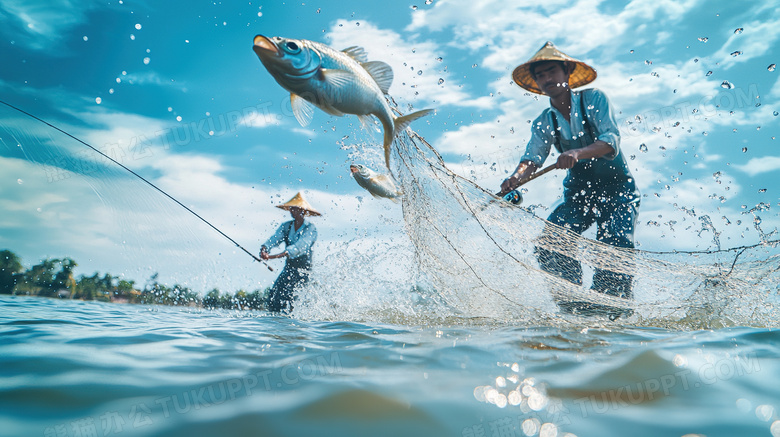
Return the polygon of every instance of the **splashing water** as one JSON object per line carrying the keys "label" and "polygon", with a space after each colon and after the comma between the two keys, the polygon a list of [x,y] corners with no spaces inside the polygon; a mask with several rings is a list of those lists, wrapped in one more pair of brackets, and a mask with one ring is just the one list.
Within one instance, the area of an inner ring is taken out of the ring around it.
{"label": "splashing water", "polygon": [[[778,318],[778,287],[780,277],[780,240],[766,241],[753,246],[707,252],[654,252],[616,248],[593,241],[546,222],[527,209],[504,202],[474,183],[451,172],[435,149],[415,132],[401,134],[395,145],[398,178],[404,192],[403,211],[406,229],[414,248],[419,272],[448,306],[467,317],[517,323],[565,324],[571,322],[582,323],[583,319],[561,314],[553,300],[563,298],[634,309],[634,316],[627,320],[637,324],[680,328],[694,328],[736,325],[774,326]],[[581,287],[540,270],[534,251],[535,247],[565,253],[582,262],[586,283],[593,269],[598,268],[634,276],[634,301],[629,301],[590,291],[587,283]]]}

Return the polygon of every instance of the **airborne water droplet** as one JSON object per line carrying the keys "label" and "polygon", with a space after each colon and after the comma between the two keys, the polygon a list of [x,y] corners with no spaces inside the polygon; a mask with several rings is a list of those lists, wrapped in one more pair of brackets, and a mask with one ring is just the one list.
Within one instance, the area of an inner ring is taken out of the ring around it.
{"label": "airborne water droplet", "polygon": [[21,185],[22,183],[23,185],[23,180],[21,179],[17,179],[17,183]]}
{"label": "airborne water droplet", "polygon": [[422,70],[418,70],[417,73],[417,75],[422,75],[423,73],[423,71]]}
{"label": "airborne water droplet", "polygon": [[102,99],[99,97],[98,96],[95,100],[97,104],[101,104],[102,103]]}
{"label": "airborne water droplet", "polygon": [[436,61],[441,62],[443,61],[443,58],[442,57],[438,57],[437,56]]}
{"label": "airborne water droplet", "polygon": [[140,24],[135,24],[135,29],[140,30],[142,29],[142,25]]}
{"label": "airborne water droplet", "polygon": [[651,65],[652,63],[652,61],[650,60],[645,60],[645,64],[647,65]]}
{"label": "airborne water droplet", "polygon": [[731,56],[735,57],[740,55],[744,52],[740,51],[735,51],[731,53]]}
{"label": "airborne water droplet", "polygon": [[697,39],[701,42],[707,43],[706,42],[708,41],[708,37],[700,37]]}
{"label": "airborne water droplet", "polygon": [[441,85],[446,81],[442,78],[439,78],[438,83],[440,85]]}
{"label": "airborne water droplet", "polygon": [[739,28],[738,28],[734,30],[734,34],[741,34],[743,32],[743,28],[741,27]]}
{"label": "airborne water droplet", "polygon": [[477,65],[476,63],[472,65],[472,68],[477,68],[478,64]]}
{"label": "airborne water droplet", "polygon": [[776,67],[776,64],[772,63],[774,64],[770,64],[767,68],[767,70],[771,72],[775,71]]}
{"label": "airborne water droplet", "polygon": [[742,150],[743,153],[746,153],[748,149],[747,147],[743,147]]}
{"label": "airborne water droplet", "polygon": [[774,116],[778,116],[779,115],[778,111],[774,111],[773,114]]}
{"label": "airborne water droplet", "polygon": [[729,82],[730,81],[725,80],[721,83],[721,87],[725,89],[733,89],[734,87],[734,85]]}
{"label": "airborne water droplet", "polygon": [[648,151],[648,146],[647,148],[646,144],[642,143],[641,145],[640,143],[639,150],[644,153]]}
{"label": "airborne water droplet", "polygon": [[712,75],[714,73],[711,70],[707,72],[705,76],[708,77]]}

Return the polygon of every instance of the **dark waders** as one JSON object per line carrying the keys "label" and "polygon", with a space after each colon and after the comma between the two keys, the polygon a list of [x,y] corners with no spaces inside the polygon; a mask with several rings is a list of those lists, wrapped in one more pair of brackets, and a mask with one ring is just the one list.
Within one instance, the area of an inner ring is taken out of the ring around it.
{"label": "dark waders", "polygon": [[[293,259],[288,258],[282,271],[271,288],[266,303],[266,309],[271,312],[289,314],[293,308],[293,302],[296,298],[295,291],[308,282],[310,272],[312,263],[310,255],[302,255]],[[289,229],[285,236],[285,244],[289,246]]]}

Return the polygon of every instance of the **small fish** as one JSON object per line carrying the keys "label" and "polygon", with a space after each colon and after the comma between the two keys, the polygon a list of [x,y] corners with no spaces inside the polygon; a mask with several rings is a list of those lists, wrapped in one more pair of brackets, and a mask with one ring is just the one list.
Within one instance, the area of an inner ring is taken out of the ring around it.
{"label": "small fish", "polygon": [[390,169],[390,147],[395,136],[413,121],[429,113],[431,109],[422,110],[399,118],[393,114],[385,97],[393,81],[392,67],[381,61],[369,61],[363,48],[354,46],[338,51],[326,45],[314,41],[289,39],[280,37],[269,38],[258,34],[254,39],[253,49],[267,70],[282,87],[291,93],[291,104],[294,115],[302,126],[308,125],[313,117],[313,105],[329,114],[339,116],[346,114],[355,114],[366,126],[369,114],[377,117],[384,128],[384,149],[386,164]]}
{"label": "small fish", "polygon": [[387,174],[379,174],[364,165],[358,164],[350,165],[351,174],[358,184],[375,197],[387,198],[397,203],[399,198],[403,194],[396,186],[391,176]]}

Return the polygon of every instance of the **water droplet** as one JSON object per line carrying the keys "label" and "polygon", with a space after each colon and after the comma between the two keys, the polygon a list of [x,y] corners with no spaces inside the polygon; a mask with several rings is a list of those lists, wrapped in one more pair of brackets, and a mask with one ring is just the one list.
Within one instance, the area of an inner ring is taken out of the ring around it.
{"label": "water droplet", "polygon": [[738,28],[734,30],[734,34],[740,34],[742,33],[744,29],[741,27],[739,28]]}
{"label": "water droplet", "polygon": [[83,36],[83,41],[88,41],[88,37],[87,36]]}
{"label": "water droplet", "polygon": [[742,150],[743,153],[746,153],[748,149],[747,147],[743,147]]}
{"label": "water droplet", "polygon": [[133,34],[131,34],[130,37],[131,40],[135,40],[135,35]]}
{"label": "water droplet", "polygon": [[646,144],[642,143],[639,147],[639,150],[644,153],[648,151],[648,146],[647,148]]}
{"label": "water droplet", "polygon": [[776,68],[776,64],[772,63],[774,64],[770,64],[767,68],[768,71],[773,72],[774,72]]}
{"label": "water droplet", "polygon": [[773,115],[776,116],[780,115],[779,114],[778,111],[773,111]]}
{"label": "water droplet", "polygon": [[741,51],[735,51],[731,53],[731,56],[735,57],[740,55],[744,53]]}
{"label": "water droplet", "polygon": [[101,104],[102,103],[102,99],[99,97],[98,96],[95,100],[97,104]]}
{"label": "water droplet", "polygon": [[636,159],[636,155],[632,155],[634,154],[630,155],[630,160],[634,160]]}
{"label": "water droplet", "polygon": [[413,5],[411,8],[411,9],[416,11],[418,8],[416,5]]}
{"label": "water droplet", "polygon": [[477,68],[478,67],[478,63],[477,65],[476,63],[472,65],[472,68]]}
{"label": "water droplet", "polygon": [[258,12],[257,15],[258,17],[262,17],[263,16],[263,12]]}
{"label": "water droplet", "polygon": [[695,58],[694,61],[694,63],[698,63],[699,59],[698,61],[698,58]]}
{"label": "water droplet", "polygon": [[144,57],[143,62],[146,66],[147,65],[150,63],[150,58],[148,57]]}
{"label": "water droplet", "polygon": [[730,81],[725,80],[721,83],[721,87],[725,89],[733,89],[734,87],[734,85],[729,82]]}
{"label": "water droplet", "polygon": [[176,120],[180,122],[182,121],[182,117],[180,116],[178,116],[177,115]]}
{"label": "water droplet", "polygon": [[714,73],[711,70],[707,72],[705,76],[708,77],[712,75]]}
{"label": "water droplet", "polygon": [[645,60],[645,64],[648,65],[652,65],[652,61],[650,60]]}
{"label": "water droplet", "polygon": [[702,134],[702,135],[707,136],[708,134],[708,132],[707,131],[703,131]]}
{"label": "water droplet", "polygon": [[423,73],[423,71],[422,70],[418,70],[417,73],[417,75],[422,75]]}
{"label": "water droplet", "polygon": [[700,37],[697,39],[701,42],[707,43],[706,42],[708,41],[708,37]]}
{"label": "water droplet", "polygon": [[425,3],[427,5],[429,5],[433,3],[433,0],[426,0]]}
{"label": "water droplet", "polygon": [[760,193],[764,193],[768,190],[765,188],[761,188],[763,189],[759,189],[758,192]]}
{"label": "water droplet", "polygon": [[629,51],[630,54],[633,54],[634,52],[633,48],[632,50]]}
{"label": "water droplet", "polygon": [[435,59],[439,62],[442,62],[443,60],[443,58],[442,57],[438,57]]}
{"label": "water droplet", "polygon": [[21,185],[22,183],[23,185],[23,180],[21,179],[17,179],[17,183]]}
{"label": "water droplet", "polygon": [[440,85],[441,85],[446,81],[442,78],[439,78],[438,83]]}
{"label": "water droplet", "polygon": [[135,24],[135,26],[134,26],[136,30],[140,30],[142,29],[142,25],[140,24]]}
{"label": "water droplet", "polygon": [[317,14],[321,13],[321,8],[318,8],[316,11]]}
{"label": "water droplet", "polygon": [[360,26],[360,22],[356,22],[356,26]]}

